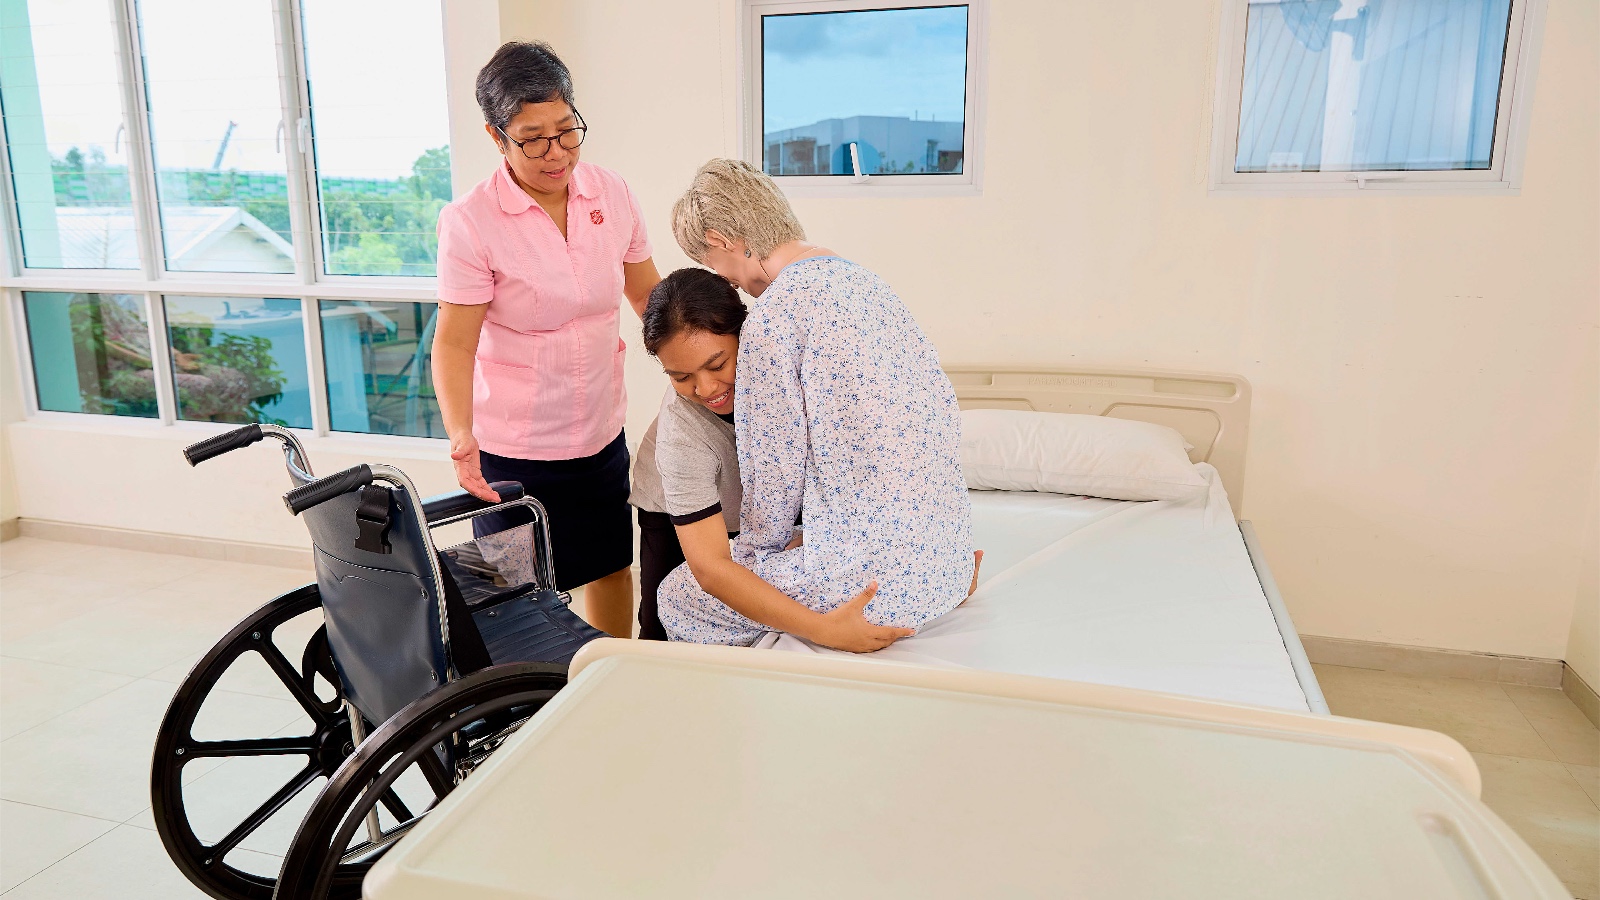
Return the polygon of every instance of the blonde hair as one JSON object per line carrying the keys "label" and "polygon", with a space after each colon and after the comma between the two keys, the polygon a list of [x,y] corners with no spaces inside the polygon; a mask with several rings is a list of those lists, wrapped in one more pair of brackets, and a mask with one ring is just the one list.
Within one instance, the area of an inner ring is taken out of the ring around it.
{"label": "blonde hair", "polygon": [[719,158],[710,160],[698,170],[688,190],[673,206],[672,229],[678,244],[691,259],[703,264],[710,249],[705,236],[708,230],[715,230],[732,241],[743,240],[753,255],[764,259],[779,245],[806,238],[803,229],[785,198],[771,178],[757,168],[743,161]]}

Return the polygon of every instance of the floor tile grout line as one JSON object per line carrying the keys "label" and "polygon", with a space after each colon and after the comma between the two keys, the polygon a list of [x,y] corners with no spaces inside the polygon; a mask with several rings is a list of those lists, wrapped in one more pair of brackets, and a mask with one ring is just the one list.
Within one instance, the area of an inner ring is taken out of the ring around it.
{"label": "floor tile grout line", "polygon": [[[113,833],[122,823],[116,823],[111,829],[78,847],[48,865],[4,892],[4,894],[10,894],[30,881],[42,875]],[[110,821],[97,817],[90,817],[102,821]]]}
{"label": "floor tile grout line", "polygon": [[1,801],[31,808],[77,816],[115,825],[125,824],[125,822],[100,816],[46,806],[41,804],[7,798],[0,798]]}
{"label": "floor tile grout line", "polygon": [[1562,766],[1577,787],[1582,793],[1582,785],[1576,785],[1576,779],[1569,770],[1565,770],[1566,763],[1544,735],[1533,722],[1516,698],[1511,692],[1504,692],[1511,701],[1513,706],[1532,732],[1536,735],[1541,743],[1550,754],[1552,759]]}

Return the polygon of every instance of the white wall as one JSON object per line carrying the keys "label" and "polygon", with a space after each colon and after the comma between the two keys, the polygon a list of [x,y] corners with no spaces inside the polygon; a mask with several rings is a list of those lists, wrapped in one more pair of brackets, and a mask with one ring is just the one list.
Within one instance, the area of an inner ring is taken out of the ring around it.
{"label": "white wall", "polygon": [[[880,272],[905,298],[950,364],[1154,366],[1240,372],[1256,387],[1246,504],[1301,630],[1307,634],[1549,657],[1565,656],[1578,578],[1584,494],[1593,472],[1600,407],[1597,379],[1600,111],[1600,8],[1591,0],[1551,0],[1535,96],[1525,184],[1520,196],[1208,197],[1205,185],[1218,6],[1213,2],[1056,3],[1051,0],[1000,0],[991,5],[987,167],[982,197],[806,200],[794,204],[812,238]],[[579,102],[592,128],[584,157],[622,172],[644,204],[663,272],[685,263],[667,231],[670,204],[706,157],[736,154],[735,6],[732,0],[501,2],[504,37],[549,39],[575,71]],[[629,336],[630,431],[639,434],[662,387],[657,369]]]}
{"label": "white wall", "polygon": [[1574,609],[1570,625],[1565,660],[1593,688],[1600,689],[1600,464],[1596,465],[1594,480],[1589,491],[1586,520],[1582,533],[1583,555]]}

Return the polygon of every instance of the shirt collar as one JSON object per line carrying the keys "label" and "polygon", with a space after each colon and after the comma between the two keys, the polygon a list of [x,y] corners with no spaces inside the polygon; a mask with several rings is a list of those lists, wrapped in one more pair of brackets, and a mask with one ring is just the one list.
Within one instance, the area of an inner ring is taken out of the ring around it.
{"label": "shirt collar", "polygon": [[[521,186],[517,184],[510,171],[509,163],[503,160],[499,170],[497,193],[502,210],[508,214],[516,215],[526,211],[532,206],[533,200]],[[569,192],[585,199],[594,199],[598,197],[598,186],[590,173],[589,167],[579,163],[573,167],[569,183]]]}
{"label": "shirt collar", "polygon": [[512,176],[508,162],[503,160],[499,170],[497,185],[497,193],[500,205],[505,213],[515,215],[527,211],[531,206],[533,201]]}

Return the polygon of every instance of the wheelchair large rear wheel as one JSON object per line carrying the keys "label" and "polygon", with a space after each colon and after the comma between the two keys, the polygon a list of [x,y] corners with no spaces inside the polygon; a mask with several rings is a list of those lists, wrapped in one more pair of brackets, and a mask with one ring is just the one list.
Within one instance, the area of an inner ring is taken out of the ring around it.
{"label": "wheelchair large rear wheel", "polygon": [[[218,900],[268,900],[273,897],[278,866],[303,813],[322,786],[353,751],[351,728],[322,626],[319,591],[314,583],[276,598],[245,618],[197,663],[174,696],[158,733],[151,766],[152,811],[157,829],[170,858],[191,882]],[[441,792],[431,790],[433,781],[447,787],[449,779],[442,766],[435,765],[420,793],[429,801]],[[336,883],[359,885],[367,867],[359,864],[335,872]],[[410,814],[396,793],[385,804]]]}
{"label": "wheelchair large rear wheel", "polygon": [[338,769],[306,815],[284,861],[275,896],[287,900],[353,900],[360,896],[360,884],[346,875],[356,871],[351,865],[369,865],[422,818],[421,813],[390,828],[380,827],[370,815],[391,794],[397,779],[410,767],[427,760],[447,760],[454,784],[465,778],[566,684],[566,667],[548,663],[512,663],[480,670],[413,702],[373,733]]}

